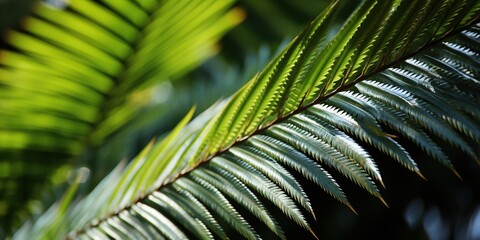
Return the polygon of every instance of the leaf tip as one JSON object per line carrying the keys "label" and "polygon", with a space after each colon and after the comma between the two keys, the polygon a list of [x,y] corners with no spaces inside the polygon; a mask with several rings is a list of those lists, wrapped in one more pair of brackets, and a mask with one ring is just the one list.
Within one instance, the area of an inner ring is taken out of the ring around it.
{"label": "leaf tip", "polygon": [[460,179],[462,182],[463,180],[463,179],[456,169],[452,166],[450,166],[449,169],[454,173],[456,177]]}
{"label": "leaf tip", "polygon": [[308,226],[308,231],[313,235],[315,239],[319,240],[319,239],[316,235],[314,231],[309,227]]}
{"label": "leaf tip", "polygon": [[383,188],[386,189],[386,187],[382,179],[380,178],[377,179]]}
{"label": "leaf tip", "polygon": [[234,22],[237,24],[245,20],[247,13],[243,8],[239,7],[236,7],[232,9],[230,13]]}
{"label": "leaf tip", "polygon": [[381,202],[388,208],[390,208],[388,204],[386,203],[385,199],[382,199],[384,198],[380,196],[378,197]]}
{"label": "leaf tip", "polygon": [[421,170],[416,169],[415,172],[419,177],[426,181],[428,181],[428,179],[419,171]]}
{"label": "leaf tip", "polygon": [[359,216],[358,212],[355,210],[351,204],[348,204],[347,206],[355,215]]}

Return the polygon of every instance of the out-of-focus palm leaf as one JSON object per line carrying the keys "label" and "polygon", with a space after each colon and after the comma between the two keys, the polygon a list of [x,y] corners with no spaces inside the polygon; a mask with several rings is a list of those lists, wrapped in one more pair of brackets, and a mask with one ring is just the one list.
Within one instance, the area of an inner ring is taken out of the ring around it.
{"label": "out-of-focus palm leaf", "polygon": [[[125,171],[112,173],[88,196],[70,208],[64,216],[61,226],[51,225],[52,218],[42,217],[33,228],[24,227],[18,234],[30,233],[33,238],[47,231],[53,234],[66,234],[65,229],[73,230],[70,236],[83,239],[124,237],[137,238],[177,238],[192,237],[209,239],[214,236],[222,238],[234,232],[248,239],[258,238],[261,230],[268,229],[279,238],[284,238],[282,221],[270,212],[273,206],[294,222],[311,231],[305,213],[315,214],[299,180],[310,179],[330,195],[346,205],[352,207],[342,190],[330,173],[343,176],[383,201],[376,184],[383,181],[376,162],[367,151],[366,146],[377,149],[406,168],[420,175],[420,170],[411,155],[395,138],[401,136],[423,150],[435,160],[453,169],[452,164],[437,142],[441,141],[458,149],[478,161],[474,147],[480,143],[479,120],[479,73],[478,64],[480,33],[480,1],[405,1],[366,1],[359,6],[336,34],[330,35],[330,21],[335,13],[335,3],[316,19],[277,57],[261,72],[228,100],[214,106],[189,123],[192,112],[161,142],[149,146],[131,162]],[[252,224],[251,219],[262,222],[264,226]]]}
{"label": "out-of-focus palm leaf", "polygon": [[[11,222],[12,218],[41,185],[57,174],[64,178],[69,169],[60,167],[67,164],[87,146],[100,144],[106,137],[129,121],[149,99],[136,93],[158,83],[175,78],[196,66],[217,51],[215,45],[220,36],[237,23],[242,17],[237,10],[230,11],[232,1],[199,1],[187,2],[146,0],[132,1],[91,1],[76,0],[68,2],[63,10],[40,4],[34,9],[34,15],[24,20],[22,28],[8,33],[6,40],[9,47],[0,51],[0,197],[0,213],[2,224]],[[67,171],[58,173],[59,168]]]}

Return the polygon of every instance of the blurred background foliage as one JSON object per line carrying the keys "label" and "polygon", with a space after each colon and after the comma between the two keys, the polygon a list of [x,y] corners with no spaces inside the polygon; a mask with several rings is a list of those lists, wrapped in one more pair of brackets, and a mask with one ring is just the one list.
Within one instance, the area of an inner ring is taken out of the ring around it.
{"label": "blurred background foliage", "polygon": [[[32,215],[40,214],[53,202],[61,197],[71,178],[80,171],[88,176],[80,186],[79,195],[87,193],[121,161],[127,161],[137,154],[152,138],[161,139],[184,115],[195,104],[198,114],[218,100],[230,95],[261,69],[290,38],[295,35],[327,5],[330,1],[308,0],[239,0],[233,5],[245,15],[245,20],[225,35],[217,45],[219,53],[192,71],[175,76],[168,81],[138,91],[129,97],[133,102],[137,98],[143,101],[141,109],[117,127],[96,132],[99,140],[86,143],[77,154],[46,152],[40,150],[18,151],[0,151],[0,237],[7,235]],[[456,161],[456,167],[463,179],[458,178],[439,164],[431,163],[421,166],[428,181],[423,180],[390,162],[380,163],[386,187],[391,190],[382,192],[389,205],[389,209],[348,182],[341,182],[358,213],[358,217],[323,193],[311,194],[313,206],[320,213],[313,226],[321,239],[377,239],[480,239],[480,177],[476,173],[479,167],[470,161]],[[21,28],[23,19],[39,1],[31,0],[0,0],[0,29],[7,37],[9,29]],[[339,19],[345,18],[357,5],[358,1],[344,1]],[[309,233],[292,225],[292,238],[299,239],[310,238]],[[11,165],[19,159],[29,159],[29,165]],[[1,48],[10,48],[3,41]],[[63,1],[48,1],[55,5]],[[417,160],[429,157],[418,155]],[[309,189],[307,184],[307,191],[315,191],[313,187]],[[467,156],[457,156],[460,160]]]}

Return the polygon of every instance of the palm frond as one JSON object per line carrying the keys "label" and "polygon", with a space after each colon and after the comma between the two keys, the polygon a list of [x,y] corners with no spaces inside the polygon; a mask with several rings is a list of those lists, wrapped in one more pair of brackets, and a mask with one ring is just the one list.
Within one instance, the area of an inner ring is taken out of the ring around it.
{"label": "palm frond", "polygon": [[[0,203],[9,206],[6,215],[17,215],[18,209],[23,207],[36,186],[49,181],[50,176],[67,164],[87,146],[100,144],[105,138],[125,124],[149,101],[147,96],[138,97],[138,90],[175,78],[196,66],[216,52],[215,41],[242,18],[240,12],[229,9],[233,1],[206,1],[178,4],[174,1],[71,1],[61,10],[42,4],[35,7],[34,16],[25,19],[22,29],[9,31],[6,41],[8,48],[0,51],[0,97],[2,103],[0,107],[0,152],[3,169],[10,169],[2,177],[0,188],[1,194]],[[30,190],[21,189],[20,183],[30,186]],[[11,216],[6,218],[5,222],[12,222]],[[43,159],[47,155],[51,159],[47,162]],[[23,169],[34,169],[35,173]]]}
{"label": "palm frond", "polygon": [[[276,58],[262,71],[227,101],[218,104],[189,123],[191,112],[166,139],[147,148],[121,174],[111,174],[118,182],[105,179],[95,191],[70,209],[63,223],[73,230],[69,236],[73,238],[108,238],[123,234],[148,237],[153,236],[177,239],[189,236],[211,238],[234,234],[231,230],[248,239],[259,238],[265,227],[280,238],[284,238],[283,227],[270,211],[275,207],[285,216],[313,233],[305,213],[314,213],[300,182],[303,178],[311,180],[339,201],[351,207],[343,191],[333,176],[342,175],[384,202],[375,182],[381,182],[380,170],[367,149],[376,148],[404,167],[422,176],[415,160],[397,138],[403,137],[446,166],[453,168],[447,155],[443,153],[441,141],[462,151],[478,161],[475,148],[479,145],[479,118],[474,106],[479,104],[478,48],[458,43],[463,39],[469,38],[469,45],[477,46],[480,39],[479,31],[480,1],[393,1],[364,1],[334,36],[327,35],[330,19],[335,13],[335,2],[316,19]],[[183,207],[179,209],[166,204],[166,195],[170,199],[179,199]],[[48,228],[48,219],[38,223],[38,229]],[[265,226],[253,225],[257,217]],[[210,229],[200,235],[196,233],[204,228]],[[469,102],[461,107],[457,102]],[[88,205],[94,201],[97,206]],[[116,225],[109,223],[116,220]]]}

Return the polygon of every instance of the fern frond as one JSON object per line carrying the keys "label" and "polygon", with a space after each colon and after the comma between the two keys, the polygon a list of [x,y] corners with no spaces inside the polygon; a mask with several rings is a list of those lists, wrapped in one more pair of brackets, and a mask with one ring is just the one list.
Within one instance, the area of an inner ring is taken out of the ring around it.
{"label": "fern frond", "polygon": [[[478,144],[478,118],[472,106],[478,104],[478,92],[465,86],[478,84],[479,75],[476,49],[459,45],[446,50],[444,42],[455,42],[457,38],[469,37],[478,42],[480,35],[472,36],[470,32],[477,28],[480,14],[480,1],[427,1],[400,1],[364,1],[335,35],[327,40],[317,30],[328,29],[328,18],[334,13],[335,3],[321,15],[260,73],[231,98],[216,106],[186,125],[186,120],[169,136],[133,161],[122,176],[122,182],[108,193],[110,199],[120,199],[128,190],[137,191],[148,181],[155,184],[136,198],[128,193],[129,203],[121,202],[121,208],[109,214],[98,213],[99,220],[90,223],[80,222],[86,205],[82,202],[73,207],[65,223],[83,227],[69,236],[81,237],[93,231],[99,235],[112,236],[121,232],[108,233],[115,228],[102,229],[104,223],[121,214],[131,221],[143,222],[149,230],[166,238],[187,235],[204,226],[216,235],[217,223],[224,229],[232,229],[247,239],[259,238],[265,226],[280,237],[284,236],[280,221],[276,220],[269,211],[273,208],[314,234],[303,212],[313,212],[306,193],[302,188],[301,178],[310,179],[335,198],[351,207],[341,188],[326,170],[338,173],[384,202],[376,183],[382,180],[376,161],[366,149],[376,148],[404,167],[422,176],[413,155],[396,138],[403,136],[444,164],[451,167],[448,157],[439,146],[438,139],[469,154],[475,159],[471,140]],[[178,209],[159,206],[151,198],[165,194],[171,199],[182,198],[185,206],[203,206],[196,213],[189,207]],[[471,100],[471,106],[457,106],[448,96],[446,86],[453,86],[458,94],[454,99],[459,102]],[[179,223],[186,213],[190,214],[189,222],[198,215],[206,216],[191,230],[188,223]],[[251,217],[259,218],[266,226],[252,225]],[[183,170],[174,171],[163,165],[186,166]],[[157,164],[168,171],[160,173],[150,169]],[[161,225],[169,227],[174,221],[180,224],[171,229],[160,229]],[[410,83],[421,80],[422,84],[414,87]],[[136,178],[150,179],[144,182],[131,180]],[[93,194],[86,197],[87,202],[97,196]],[[446,109],[453,109],[453,114],[446,115]],[[456,81],[464,75],[470,78]],[[435,69],[431,74],[424,69]]]}

